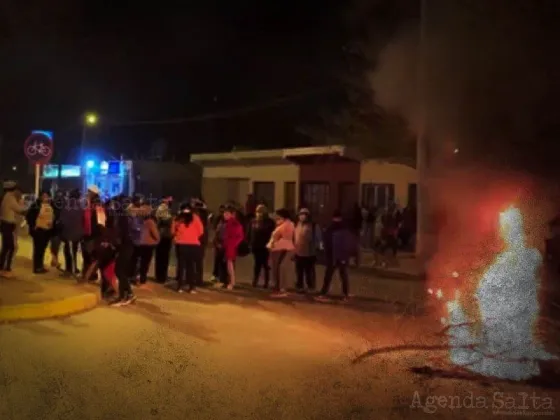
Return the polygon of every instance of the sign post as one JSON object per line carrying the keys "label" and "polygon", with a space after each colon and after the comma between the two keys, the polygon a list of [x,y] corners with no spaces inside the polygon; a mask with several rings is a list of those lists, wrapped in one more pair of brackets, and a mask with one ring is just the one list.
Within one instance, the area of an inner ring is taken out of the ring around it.
{"label": "sign post", "polygon": [[45,131],[32,131],[31,135],[26,140],[24,144],[24,152],[30,163],[34,164],[35,172],[34,193],[37,199],[40,191],[40,182],[42,166],[48,163],[52,157],[54,148],[53,139],[53,133]]}

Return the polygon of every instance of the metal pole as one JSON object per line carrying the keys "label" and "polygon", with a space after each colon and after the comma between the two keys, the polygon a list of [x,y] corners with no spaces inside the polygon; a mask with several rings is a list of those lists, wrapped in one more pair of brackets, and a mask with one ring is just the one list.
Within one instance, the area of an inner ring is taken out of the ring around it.
{"label": "metal pole", "polygon": [[428,213],[427,198],[427,173],[427,161],[426,118],[426,61],[425,57],[426,53],[425,49],[426,35],[426,12],[427,0],[420,0],[421,4],[419,30],[419,44],[417,74],[417,88],[419,115],[416,150],[416,162],[418,181],[417,208],[416,254],[420,259],[425,260],[427,256],[426,241],[426,229]]}
{"label": "metal pole", "polygon": [[35,196],[36,200],[39,196],[40,188],[40,179],[41,165],[39,164],[35,164],[35,183],[34,188]]}

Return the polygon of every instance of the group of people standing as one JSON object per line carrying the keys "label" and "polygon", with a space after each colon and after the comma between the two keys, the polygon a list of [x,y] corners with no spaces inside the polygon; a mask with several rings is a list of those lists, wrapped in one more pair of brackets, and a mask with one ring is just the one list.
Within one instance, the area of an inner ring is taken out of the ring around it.
{"label": "group of people standing", "polygon": [[[305,208],[299,210],[295,224],[288,209],[279,209],[272,216],[263,204],[257,206],[254,215],[245,223],[246,234],[237,237],[244,237],[246,242],[246,251],[253,255],[253,286],[258,288],[262,277],[264,288],[269,288],[272,279],[273,297],[287,297],[286,288],[288,279],[295,273],[296,282],[295,286],[298,293],[314,293],[316,289],[316,265],[319,259],[323,259],[327,267],[322,288],[316,298],[320,300],[327,298],[334,273],[338,270],[342,281],[344,298],[349,298],[349,281],[347,267],[350,259],[355,254],[356,238],[349,227],[343,222],[341,213],[336,211],[329,226],[323,231],[319,225],[313,222],[309,210]],[[231,285],[231,278],[235,278],[235,258],[240,247],[231,247],[233,255],[226,255],[227,267],[223,265],[223,245],[229,242],[221,240],[222,232],[227,232],[227,222],[232,217],[237,220],[236,212],[231,213],[227,207],[222,207],[214,222],[216,232],[215,243],[215,256],[213,279]],[[240,223],[237,229],[243,228]]]}
{"label": "group of people standing", "polygon": [[[170,255],[174,247],[176,259],[176,291],[193,293],[204,284],[203,275],[205,252],[211,243],[214,253],[213,282],[229,290],[234,289],[236,282],[236,259],[252,254],[254,261],[252,285],[258,287],[262,275],[264,288],[268,288],[272,279],[273,297],[285,297],[287,281],[295,272],[297,292],[314,292],[316,288],[316,265],[319,259],[323,259],[327,267],[323,284],[317,299],[324,299],[328,293],[334,272],[338,269],[343,285],[344,299],[349,297],[347,264],[357,248],[356,237],[343,221],[340,212],[335,212],[329,226],[324,231],[312,221],[310,213],[306,208],[300,209],[295,224],[289,211],[281,209],[270,215],[264,205],[257,206],[253,214],[245,214],[233,205],[222,206],[216,215],[211,216],[201,200],[195,199],[180,205],[178,211],[172,208],[172,197],[163,197],[155,206],[139,197],[118,196],[102,203],[97,186],[90,186],[84,196],[77,190],[66,192],[58,191],[53,197],[45,191],[27,209],[21,199],[21,193],[16,184],[5,182],[0,214],[1,218],[2,249],[0,253],[1,272],[2,276],[11,276],[12,260],[16,250],[18,225],[25,219],[33,244],[33,272],[39,275],[48,272],[44,265],[45,255],[50,248],[52,266],[58,268],[67,276],[75,276],[84,281],[100,281],[102,294],[113,305],[127,305],[135,300],[131,285],[141,287],[147,283],[149,269],[155,256],[155,282],[167,283]],[[58,254],[63,245],[64,267],[59,263]],[[83,264],[80,271],[78,267],[78,253],[82,255]],[[208,240],[213,229],[213,239]]]}

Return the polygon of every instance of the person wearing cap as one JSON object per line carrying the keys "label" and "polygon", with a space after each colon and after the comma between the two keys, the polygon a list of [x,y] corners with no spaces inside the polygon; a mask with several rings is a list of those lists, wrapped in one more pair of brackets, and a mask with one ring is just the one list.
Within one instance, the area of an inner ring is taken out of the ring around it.
{"label": "person wearing cap", "polygon": [[264,287],[269,288],[270,273],[269,260],[269,252],[267,245],[275,228],[275,223],[269,216],[266,206],[261,204],[256,207],[255,216],[249,226],[248,240],[250,248],[254,258],[253,275],[253,287],[257,287],[261,271],[264,275]]}
{"label": "person wearing cap", "polygon": [[18,198],[19,189],[16,183],[12,181],[8,181],[3,184],[4,193],[0,205],[0,232],[2,237],[2,241],[0,255],[0,275],[4,277],[11,277],[12,263],[15,252],[16,244],[16,230],[19,217],[27,211],[24,205]]}
{"label": "person wearing cap", "polygon": [[324,240],[324,247],[326,266],[323,285],[320,294],[316,299],[320,301],[328,300],[328,294],[334,273],[338,270],[342,282],[343,302],[349,298],[349,286],[348,263],[355,253],[355,247],[358,246],[357,240],[354,234],[343,221],[341,212],[337,209],[333,214],[332,221],[325,231],[323,238]]}
{"label": "person wearing cap", "polygon": [[295,235],[294,239],[295,249],[296,279],[297,277],[296,288],[299,292],[304,292],[306,284],[308,291],[313,292],[316,286],[316,272],[315,270],[317,255],[322,245],[321,230],[311,219],[310,211],[306,208],[301,208],[298,214],[298,221],[295,230]]}
{"label": "person wearing cap", "polygon": [[192,294],[196,293],[196,287],[199,282],[200,273],[197,270],[198,260],[201,254],[200,250],[201,242],[200,240],[203,235],[203,225],[199,217],[190,206],[182,209],[181,214],[174,220],[172,228],[174,241],[176,245],[178,261],[177,262],[178,274],[177,293],[183,293],[185,284],[188,283],[188,292]]}

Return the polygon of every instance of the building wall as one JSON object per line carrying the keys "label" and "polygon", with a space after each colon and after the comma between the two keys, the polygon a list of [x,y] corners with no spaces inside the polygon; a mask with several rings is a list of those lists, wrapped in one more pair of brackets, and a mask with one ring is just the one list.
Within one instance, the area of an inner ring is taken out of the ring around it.
{"label": "building wall", "polygon": [[416,169],[406,165],[375,160],[366,160],[362,162],[360,170],[360,184],[393,184],[395,189],[395,198],[397,203],[402,206],[406,206],[408,202],[408,198],[409,184],[417,184],[417,173]]}
{"label": "building wall", "polygon": [[[304,203],[312,208],[315,217],[319,218],[319,223],[326,223],[332,215],[333,211],[337,208],[344,211],[350,210],[353,205],[359,201],[360,167],[360,162],[352,161],[323,161],[319,159],[311,163],[300,163],[300,179],[301,187],[299,190],[300,201],[305,202],[305,185],[324,183],[329,185],[328,200],[325,200],[324,206],[320,209],[310,203]],[[344,198],[342,201],[341,193],[345,189]]]}
{"label": "building wall", "polygon": [[280,208],[284,206],[284,182],[294,182],[298,183],[299,174],[299,170],[298,166],[287,162],[286,164],[267,164],[265,165],[256,163],[252,165],[224,165],[204,166],[203,171],[202,194],[210,208],[215,208],[228,199],[235,199],[227,196],[232,194],[234,181],[238,183],[237,188],[238,192],[235,201],[244,204],[249,193],[253,193],[253,182],[273,182],[275,186],[274,190],[274,202],[275,208]]}

